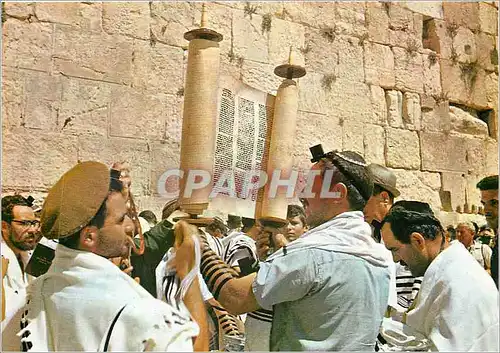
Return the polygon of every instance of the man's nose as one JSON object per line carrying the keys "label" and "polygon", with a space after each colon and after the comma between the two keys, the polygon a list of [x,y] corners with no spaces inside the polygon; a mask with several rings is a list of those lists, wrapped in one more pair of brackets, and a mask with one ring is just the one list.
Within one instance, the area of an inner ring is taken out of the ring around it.
{"label": "man's nose", "polygon": [[133,222],[130,218],[131,217],[126,216],[124,221],[124,225],[125,233],[129,236],[133,237],[134,235],[135,226]]}

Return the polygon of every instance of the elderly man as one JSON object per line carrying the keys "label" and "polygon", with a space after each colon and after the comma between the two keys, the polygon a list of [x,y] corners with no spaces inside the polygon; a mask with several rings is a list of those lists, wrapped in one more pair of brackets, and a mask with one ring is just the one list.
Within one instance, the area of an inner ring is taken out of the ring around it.
{"label": "elderly man", "polygon": [[16,315],[25,303],[26,293],[25,289],[31,277],[24,271],[31,255],[31,251],[35,248],[41,237],[39,231],[39,227],[40,223],[36,217],[34,211],[31,206],[31,198],[26,199],[20,195],[2,197],[2,231],[1,252],[2,256],[7,260],[9,264],[2,281],[5,292],[5,318],[2,322],[2,346],[3,350],[18,350],[20,346],[19,343],[19,338],[15,336],[19,328],[19,319],[21,318]]}
{"label": "elderly man", "polygon": [[[362,157],[354,152],[347,151],[322,154],[314,158],[315,163],[312,169],[318,171],[313,183],[311,193],[305,201],[307,221],[313,228],[301,237],[271,255],[265,262],[261,262],[258,272],[238,279],[229,271],[216,277],[202,271],[209,285],[214,288],[213,294],[230,312],[237,313],[251,312],[261,308],[274,309],[270,343],[270,350],[373,350],[381,322],[388,303],[390,272],[390,257],[384,249],[372,239],[370,227],[364,220],[362,210],[372,193],[373,185]],[[185,246],[194,246],[186,242]]]}
{"label": "elderly man", "polygon": [[[47,273],[33,281],[28,288],[26,311],[22,321],[21,335],[24,348],[36,351],[142,351],[146,350],[165,351],[192,350],[195,336],[194,347],[205,352],[208,348],[205,325],[206,316],[196,276],[184,296],[184,305],[173,307],[154,298],[136,282],[108,259],[124,256],[130,252],[134,226],[127,214],[126,199],[123,194],[121,181],[110,176],[110,171],[105,165],[95,162],[82,162],[66,172],[50,190],[44,205],[41,217],[42,232],[46,238],[59,240],[54,259]],[[194,266],[193,262],[186,262],[176,266],[178,277],[185,278]],[[188,234],[189,230],[184,230],[180,234]],[[185,223],[178,226],[189,228]],[[176,238],[182,244],[183,238]],[[192,320],[191,316],[197,321],[198,325]]]}
{"label": "elderly man", "polygon": [[498,304],[498,293],[491,278],[479,265],[460,242],[455,241],[448,245],[445,239],[445,232],[439,221],[434,216],[428,204],[415,201],[401,201],[395,203],[382,223],[382,236],[386,247],[393,253],[394,261],[401,262],[409,267],[414,276],[423,276],[422,284],[418,295],[405,317],[406,324],[423,334],[430,340],[438,351],[498,351],[498,331],[499,327]]}
{"label": "elderly man", "polygon": [[498,175],[492,175],[484,178],[476,185],[481,194],[481,202],[483,205],[487,222],[490,227],[494,229],[497,235],[497,239],[493,248],[491,260],[491,275],[498,289]]}
{"label": "elderly man", "polygon": [[463,244],[470,253],[486,271],[490,274],[491,261],[492,249],[487,245],[482,243],[475,238],[475,228],[472,222],[462,222],[457,225],[456,232],[456,236],[457,240]]}

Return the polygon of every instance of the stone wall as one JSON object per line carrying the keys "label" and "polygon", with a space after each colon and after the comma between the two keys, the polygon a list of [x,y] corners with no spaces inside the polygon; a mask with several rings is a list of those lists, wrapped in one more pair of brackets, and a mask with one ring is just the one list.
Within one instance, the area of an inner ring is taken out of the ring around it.
{"label": "stone wall", "polygon": [[[498,3],[473,3],[409,2],[405,3],[285,2],[217,2],[207,4],[210,27],[225,35],[221,45],[221,71],[263,91],[275,93],[281,80],[273,74],[274,67],[285,62],[291,44],[308,72],[300,81],[299,119],[294,157],[297,168],[309,168],[308,147],[321,142],[327,151],[334,148],[357,150],[369,161],[384,164],[396,172],[402,196],[430,202],[446,223],[479,216],[450,212],[465,206],[467,194],[469,208],[480,203],[475,184],[482,176],[498,173],[497,140],[498,82],[497,26]],[[62,173],[80,160],[96,159],[106,163],[126,159],[132,163],[133,191],[141,208],[150,208],[159,215],[164,201],[158,196],[156,184],[161,173],[179,163],[183,87],[188,47],[182,33],[199,26],[201,3],[175,2],[83,3],[2,3],[3,49],[3,72],[2,129],[3,145],[2,176],[3,192],[46,192]]]}

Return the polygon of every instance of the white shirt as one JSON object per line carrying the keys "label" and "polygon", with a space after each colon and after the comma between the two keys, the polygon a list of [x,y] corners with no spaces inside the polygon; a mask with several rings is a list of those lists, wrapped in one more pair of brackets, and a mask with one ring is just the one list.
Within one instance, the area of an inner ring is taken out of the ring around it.
{"label": "white shirt", "polygon": [[407,313],[406,323],[429,338],[439,351],[499,351],[498,339],[499,322],[498,291],[492,279],[469,253],[465,247],[458,241],[453,241],[448,248],[442,251],[432,262],[426,271],[413,309]]}

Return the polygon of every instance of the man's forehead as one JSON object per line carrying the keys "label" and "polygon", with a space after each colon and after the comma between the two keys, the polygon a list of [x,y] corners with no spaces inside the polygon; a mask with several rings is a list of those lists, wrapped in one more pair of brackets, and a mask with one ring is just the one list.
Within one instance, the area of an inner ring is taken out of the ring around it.
{"label": "man's forehead", "polygon": [[398,242],[396,238],[395,238],[391,228],[390,223],[386,222],[383,226],[381,230],[382,235],[384,239],[384,243],[387,245],[394,244]]}
{"label": "man's forehead", "polygon": [[493,189],[495,190],[481,190],[481,197],[484,198],[490,199],[494,199],[498,200],[498,189]]}
{"label": "man's forehead", "polygon": [[31,207],[23,205],[15,205],[12,210],[14,218],[21,217],[34,219],[35,218],[33,209]]}

